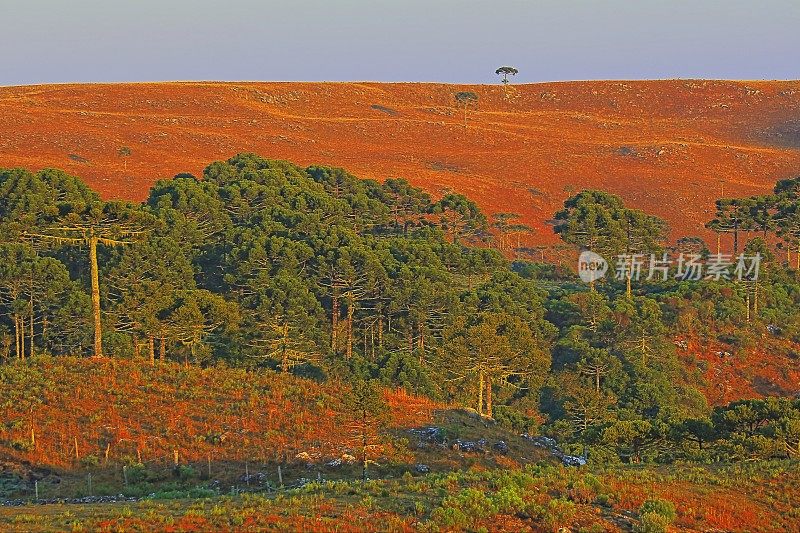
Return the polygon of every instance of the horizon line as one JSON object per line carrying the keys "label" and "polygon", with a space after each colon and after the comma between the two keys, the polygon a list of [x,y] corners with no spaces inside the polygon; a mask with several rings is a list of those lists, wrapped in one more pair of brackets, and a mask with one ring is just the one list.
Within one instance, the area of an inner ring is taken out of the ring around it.
{"label": "horizon line", "polygon": [[[261,80],[253,79],[231,80],[221,79],[215,80],[207,79],[185,80],[175,79],[171,80],[102,81],[68,81],[13,84],[0,84],[0,88],[11,88],[78,85],[127,85],[182,84],[343,84],[410,85],[439,85],[484,86],[488,87],[502,86],[502,82],[490,83],[480,83],[433,81],[386,81],[364,80]],[[714,78],[692,77],[676,77],[672,78],[605,78],[585,79],[549,80],[529,82],[508,83],[515,86],[601,82],[616,83],[630,83],[684,81],[720,82],[737,83],[785,83],[800,82],[800,78]]]}

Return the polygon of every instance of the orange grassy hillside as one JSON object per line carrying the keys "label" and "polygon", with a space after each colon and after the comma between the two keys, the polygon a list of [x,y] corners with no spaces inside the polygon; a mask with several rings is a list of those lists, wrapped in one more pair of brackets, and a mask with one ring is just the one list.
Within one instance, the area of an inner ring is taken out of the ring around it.
{"label": "orange grassy hillside", "polygon": [[[538,243],[556,240],[546,223],[570,192],[590,186],[620,194],[633,205],[666,217],[674,230],[673,235],[702,234],[715,198],[725,195],[747,195],[766,192],[776,180],[800,173],[800,82],[732,82],[673,80],[669,81],[552,83],[511,86],[505,94],[500,86],[469,86],[434,84],[324,83],[184,83],[53,85],[0,88],[0,166],[59,167],[82,177],[106,197],[142,199],[154,180],[185,171],[199,174],[207,163],[245,150],[306,165],[314,163],[342,166],[365,178],[403,177],[437,195],[448,188],[468,194],[489,212],[516,211],[539,230]],[[455,107],[454,92],[475,91],[480,98],[476,109],[469,111],[466,130],[461,111]],[[130,155],[121,155],[122,146],[130,149]]]}
{"label": "orange grassy hillside", "polygon": [[[292,460],[299,452],[318,462],[350,451],[354,441],[353,416],[343,404],[344,391],[335,384],[322,384],[292,376],[223,368],[186,368],[174,363],[161,363],[153,367],[126,360],[102,360],[64,357],[40,358],[27,364],[6,365],[0,379],[0,457],[42,465],[70,467],[90,459],[96,462],[170,462],[176,449],[182,460],[241,460],[278,461]],[[431,422],[436,403],[395,391],[385,391],[393,427],[411,427]]]}

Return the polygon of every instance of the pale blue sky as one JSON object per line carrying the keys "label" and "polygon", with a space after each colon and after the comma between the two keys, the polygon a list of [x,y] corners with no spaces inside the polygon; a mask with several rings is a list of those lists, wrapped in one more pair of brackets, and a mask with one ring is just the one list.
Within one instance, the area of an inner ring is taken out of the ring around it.
{"label": "pale blue sky", "polygon": [[674,0],[604,1],[550,0],[532,1],[490,0],[299,0],[289,1],[221,0],[0,0],[0,81],[2,85],[59,82],[190,80],[351,80],[495,83],[494,68],[510,63],[521,71],[515,82],[585,79],[628,79],[690,77],[744,79],[800,79],[797,54],[800,49],[800,0]]}

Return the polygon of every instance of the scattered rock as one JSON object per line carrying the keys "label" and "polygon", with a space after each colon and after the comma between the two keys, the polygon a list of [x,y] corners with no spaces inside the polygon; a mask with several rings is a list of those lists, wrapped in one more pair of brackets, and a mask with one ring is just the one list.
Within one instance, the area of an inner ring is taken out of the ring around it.
{"label": "scattered rock", "polygon": [[239,479],[240,482],[247,484],[256,484],[260,485],[265,484],[269,482],[269,478],[267,474],[262,472],[256,472],[248,474],[242,475]]}
{"label": "scattered rock", "polygon": [[574,466],[576,467],[581,466],[585,466],[587,463],[587,459],[583,457],[577,456],[568,455],[564,455],[561,459],[563,464],[566,466]]}
{"label": "scattered rock", "polygon": [[415,464],[414,470],[418,473],[423,474],[429,473],[430,469],[428,465],[419,463],[421,464]]}
{"label": "scattered rock", "polygon": [[531,436],[526,433],[521,435],[521,437],[532,442],[534,445],[551,449],[558,449],[557,444],[555,440],[549,437],[543,436]]}
{"label": "scattered rock", "polygon": [[496,442],[493,447],[495,451],[503,455],[507,454],[510,450],[509,447],[506,442],[505,442],[501,440],[497,442]]}
{"label": "scattered rock", "polygon": [[565,466],[583,466],[587,464],[587,458],[585,457],[569,455],[565,454],[558,446],[556,441],[550,437],[540,436],[531,436],[527,434],[521,434],[522,438],[526,439],[536,446],[547,449],[552,455],[562,461]]}
{"label": "scattered rock", "polygon": [[50,504],[87,504],[108,503],[131,502],[141,501],[141,498],[129,497],[120,494],[118,495],[96,496],[89,496],[78,498],[69,498],[63,499],[55,498],[41,499],[37,500],[29,499],[0,500],[0,506],[13,507],[35,504],[43,505]]}
{"label": "scattered rock", "polygon": [[408,432],[417,437],[421,443],[427,443],[444,444],[446,440],[443,430],[441,428],[434,426],[426,427],[414,429],[410,429]]}
{"label": "scattered rock", "polygon": [[486,439],[481,439],[477,441],[468,441],[457,439],[454,443],[452,447],[453,450],[469,453],[486,453]]}

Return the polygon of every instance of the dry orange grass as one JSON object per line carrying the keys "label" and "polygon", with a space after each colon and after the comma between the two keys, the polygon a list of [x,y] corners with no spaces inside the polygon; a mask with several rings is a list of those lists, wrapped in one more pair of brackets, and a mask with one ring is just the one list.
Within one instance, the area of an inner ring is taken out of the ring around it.
{"label": "dry orange grass", "polygon": [[[39,358],[30,363],[8,366],[0,377],[0,449],[0,462],[7,456],[12,460],[59,467],[77,466],[90,455],[102,463],[131,461],[169,463],[177,449],[183,461],[201,461],[205,458],[230,461],[259,460],[265,461],[292,460],[297,453],[306,452],[317,461],[342,455],[353,439],[353,415],[342,402],[346,393],[335,383],[320,384],[310,380],[287,375],[222,368],[184,368],[174,363],[163,363],[153,367],[129,360],[70,358]],[[400,390],[385,391],[391,424],[395,429],[430,424],[434,411],[443,406]]]}
{"label": "dry orange grass", "polygon": [[[665,217],[673,228],[673,238],[687,233],[709,236],[702,227],[720,194],[745,195],[767,192],[776,180],[800,173],[800,82],[733,82],[674,80],[666,81],[549,83],[511,86],[505,96],[501,87],[434,84],[323,83],[180,83],[49,85],[0,88],[0,166],[59,167],[84,178],[104,196],[142,200],[154,180],[183,172],[200,173],[206,164],[246,150],[307,165],[314,163],[341,166],[364,178],[403,177],[437,195],[449,188],[470,195],[488,212],[515,211],[538,230],[534,242],[552,242],[556,239],[546,222],[571,192],[591,186],[620,194],[632,205]],[[466,129],[453,95],[462,89],[476,92],[481,97]],[[130,147],[130,157],[117,155],[122,146]]]}

